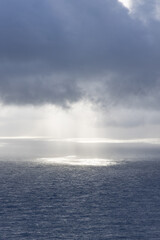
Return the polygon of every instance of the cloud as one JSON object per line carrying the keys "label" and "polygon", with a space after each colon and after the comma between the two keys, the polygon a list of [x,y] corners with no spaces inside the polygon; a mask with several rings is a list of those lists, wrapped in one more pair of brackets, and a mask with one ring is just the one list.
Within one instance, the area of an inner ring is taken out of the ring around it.
{"label": "cloud", "polygon": [[[150,20],[149,24],[145,25],[139,18],[133,18],[123,6],[117,0],[86,0],[78,1],[70,0],[66,1],[50,0],[0,0],[0,100],[5,104],[25,105],[28,104],[38,105],[50,103],[64,107],[85,98],[106,108],[120,105],[126,108],[130,107],[147,108],[159,108],[158,100],[160,100],[159,91],[160,83],[159,76],[160,72],[159,67],[160,54],[159,49],[159,27],[155,18]],[[148,6],[152,5],[149,0],[144,3],[135,5],[136,12],[147,13]],[[159,9],[157,1],[153,2],[157,4],[155,9]]]}
{"label": "cloud", "polygon": [[129,13],[132,17],[137,18],[143,22],[143,23],[148,24],[151,20],[158,21],[160,20],[160,5],[159,0],[139,0],[117,0],[122,3],[124,7],[126,7],[129,11]]}

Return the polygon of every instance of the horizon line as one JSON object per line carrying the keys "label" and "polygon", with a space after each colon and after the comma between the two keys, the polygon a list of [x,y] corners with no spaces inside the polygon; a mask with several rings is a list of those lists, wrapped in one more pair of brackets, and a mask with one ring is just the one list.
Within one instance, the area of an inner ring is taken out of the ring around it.
{"label": "horizon line", "polygon": [[98,137],[89,137],[91,138],[85,137],[67,138],[55,138],[51,136],[2,136],[1,135],[0,140],[5,139],[16,139],[14,140],[23,139],[44,139],[50,141],[68,142],[81,143],[145,143],[156,144],[160,144],[160,138],[155,137],[147,138],[141,138],[123,139],[114,139],[108,138],[102,137],[104,138]]}

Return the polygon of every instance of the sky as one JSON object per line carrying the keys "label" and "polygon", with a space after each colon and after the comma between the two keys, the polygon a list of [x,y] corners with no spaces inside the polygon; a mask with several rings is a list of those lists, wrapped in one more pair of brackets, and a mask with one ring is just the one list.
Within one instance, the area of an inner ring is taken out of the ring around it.
{"label": "sky", "polygon": [[59,138],[79,137],[127,139],[136,138],[160,138],[160,50],[159,46],[160,38],[160,0],[78,0],[0,0],[0,136],[41,136]]}

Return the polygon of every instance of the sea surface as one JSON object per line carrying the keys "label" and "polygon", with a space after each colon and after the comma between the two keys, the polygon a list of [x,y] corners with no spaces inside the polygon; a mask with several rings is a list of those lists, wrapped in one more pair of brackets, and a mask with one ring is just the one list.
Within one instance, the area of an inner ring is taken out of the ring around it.
{"label": "sea surface", "polygon": [[67,140],[45,139],[36,138],[30,139],[5,139],[0,139],[0,239],[5,240],[21,240],[25,239],[32,240],[46,240],[50,239],[77,240],[114,240],[118,239],[125,240],[160,240],[160,146],[159,141],[148,140],[127,142],[102,140],[89,141],[72,139]]}

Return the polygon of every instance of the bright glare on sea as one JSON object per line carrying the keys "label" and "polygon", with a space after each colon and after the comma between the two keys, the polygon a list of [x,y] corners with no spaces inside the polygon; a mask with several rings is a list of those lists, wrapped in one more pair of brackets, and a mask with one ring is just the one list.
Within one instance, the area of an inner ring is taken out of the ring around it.
{"label": "bright glare on sea", "polygon": [[147,139],[127,141],[100,139],[64,139],[60,140],[56,139],[28,138],[0,138],[0,145],[0,239],[5,240],[13,239],[18,240],[28,239],[29,240],[53,239],[74,240],[107,240],[126,239],[145,240],[160,239],[160,141],[157,139]]}

